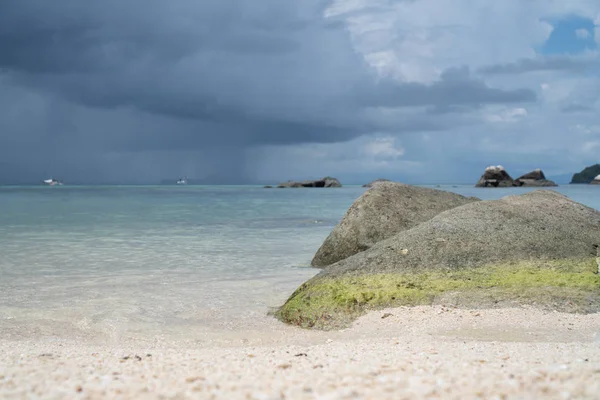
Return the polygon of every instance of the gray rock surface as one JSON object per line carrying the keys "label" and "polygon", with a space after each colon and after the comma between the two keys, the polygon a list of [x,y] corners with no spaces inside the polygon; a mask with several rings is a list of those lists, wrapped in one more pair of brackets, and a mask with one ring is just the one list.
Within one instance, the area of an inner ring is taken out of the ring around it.
{"label": "gray rock surface", "polygon": [[343,187],[338,179],[331,177],[323,177],[325,178],[315,180],[297,181],[289,181],[281,183],[276,187],[281,188],[320,188],[327,187],[325,188],[334,187]]}
{"label": "gray rock surface", "polygon": [[573,259],[593,257],[600,242],[600,212],[573,201],[561,194],[548,190],[538,190],[522,195],[505,197],[499,200],[473,202],[444,212],[421,224],[376,244],[369,250],[355,255],[328,267],[321,274],[336,276],[353,273],[368,274],[387,272],[405,272],[440,271],[488,265],[503,262],[531,260]]}
{"label": "gray rock surface", "polygon": [[600,313],[600,278],[598,274],[600,237],[600,212],[575,202],[560,194],[549,190],[539,190],[518,196],[511,196],[498,200],[472,202],[443,212],[429,220],[377,243],[369,249],[329,266],[297,289],[275,314],[283,321],[308,328],[331,329],[346,327],[352,320],[366,311],[385,307],[438,304],[480,309],[529,305],[548,310],[576,313]]}
{"label": "gray rock surface", "polygon": [[514,181],[502,166],[488,166],[476,185],[476,187],[511,187],[515,185]]}
{"label": "gray rock surface", "polygon": [[533,171],[521,176],[515,180],[515,186],[534,187],[551,187],[558,186],[554,181],[546,179],[545,175],[541,169],[537,169]]}
{"label": "gray rock surface", "polygon": [[341,221],[332,231],[317,252],[312,261],[313,266],[324,267],[346,258],[369,248],[378,242],[430,219],[441,212],[475,201],[480,200],[473,197],[465,197],[454,193],[391,182],[378,182],[354,202]]}

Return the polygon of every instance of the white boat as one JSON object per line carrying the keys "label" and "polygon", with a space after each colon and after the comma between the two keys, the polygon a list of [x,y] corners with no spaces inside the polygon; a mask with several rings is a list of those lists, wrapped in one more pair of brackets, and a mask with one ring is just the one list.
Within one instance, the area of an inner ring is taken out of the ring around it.
{"label": "white boat", "polygon": [[42,182],[50,186],[63,185],[63,183],[59,181],[52,178],[51,179],[47,179]]}
{"label": "white boat", "polygon": [[184,178],[182,178],[177,180],[176,184],[180,185],[184,185],[187,184],[187,180]]}

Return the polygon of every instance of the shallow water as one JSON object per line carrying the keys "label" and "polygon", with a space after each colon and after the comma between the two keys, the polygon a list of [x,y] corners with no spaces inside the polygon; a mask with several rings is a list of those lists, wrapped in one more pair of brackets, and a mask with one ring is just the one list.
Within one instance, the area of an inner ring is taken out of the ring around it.
{"label": "shallow water", "polygon": [[[264,326],[268,309],[281,304],[297,286],[319,271],[309,267],[311,258],[329,232],[364,189],[350,186],[338,189],[307,189],[267,190],[259,187],[173,186],[64,187],[0,187],[0,336],[16,338],[79,337],[83,339],[166,338],[191,338],[196,339],[244,330],[259,330]],[[600,210],[600,187],[578,185],[555,188],[577,201]],[[490,200],[532,189],[480,189],[464,186],[441,186],[440,188]]]}

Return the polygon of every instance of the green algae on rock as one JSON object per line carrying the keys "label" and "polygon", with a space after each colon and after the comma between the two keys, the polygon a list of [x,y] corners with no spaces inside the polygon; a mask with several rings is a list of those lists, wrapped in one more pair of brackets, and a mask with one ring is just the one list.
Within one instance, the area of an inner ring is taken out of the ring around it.
{"label": "green algae on rock", "polygon": [[339,277],[317,277],[301,286],[277,312],[277,316],[285,322],[309,328],[328,329],[342,327],[366,311],[391,306],[408,306],[442,304],[459,307],[490,308],[505,306],[532,305],[563,311],[587,313],[600,311],[600,277],[597,273],[597,265],[594,257],[584,260],[559,260],[515,263],[447,271],[399,274],[354,275]]}
{"label": "green algae on rock", "polygon": [[578,312],[599,312],[600,285],[596,259],[600,242],[600,212],[573,201],[565,196],[551,190],[539,190],[522,195],[510,196],[497,200],[472,202],[443,212],[429,220],[377,243],[367,250],[332,264],[297,290],[277,313],[282,320],[305,327],[330,328],[344,325],[367,309],[388,306],[444,303],[467,307],[496,307],[502,305],[530,304],[542,308]]}

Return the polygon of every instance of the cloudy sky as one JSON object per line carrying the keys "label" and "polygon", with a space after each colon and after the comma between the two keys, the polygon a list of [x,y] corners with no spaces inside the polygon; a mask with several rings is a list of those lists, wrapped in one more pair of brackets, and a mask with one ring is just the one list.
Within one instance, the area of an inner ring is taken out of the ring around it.
{"label": "cloudy sky", "polygon": [[502,164],[514,177],[540,167],[550,176],[563,177],[600,161],[600,2],[596,0],[304,0],[292,1],[270,0],[19,0],[0,3],[0,183],[35,182],[51,176],[70,182],[121,182],[154,183],[166,178],[183,176],[227,182],[266,182],[334,175],[351,184],[382,176],[410,183],[474,183],[488,164]]}

